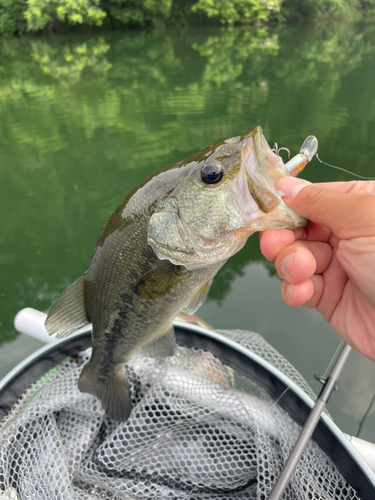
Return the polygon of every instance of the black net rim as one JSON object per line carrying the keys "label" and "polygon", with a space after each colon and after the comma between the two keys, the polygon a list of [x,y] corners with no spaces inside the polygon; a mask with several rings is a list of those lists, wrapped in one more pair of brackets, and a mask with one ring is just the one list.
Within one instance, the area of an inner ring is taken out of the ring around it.
{"label": "black net rim", "polygon": [[[181,325],[175,326],[176,342],[181,346],[201,349],[210,352],[223,363],[260,386],[286,411],[295,422],[302,426],[305,422],[311,409],[305,401],[292,390],[286,390],[289,386],[259,363],[238,350],[214,337],[205,335],[200,328],[195,328],[189,325],[185,328]],[[56,344],[52,344],[40,350],[26,363],[20,368],[15,370],[15,375],[0,386],[0,424],[27,389],[47,372],[68,357],[74,357],[91,346],[91,329],[87,329],[80,334],[63,340]],[[341,474],[356,491],[361,498],[374,498],[375,486],[361,466],[321,418],[314,432],[312,438],[334,463]]]}

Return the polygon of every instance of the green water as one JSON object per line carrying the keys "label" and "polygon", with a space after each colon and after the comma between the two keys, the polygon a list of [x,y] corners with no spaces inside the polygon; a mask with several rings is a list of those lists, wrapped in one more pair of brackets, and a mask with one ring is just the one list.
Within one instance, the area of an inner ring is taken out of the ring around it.
{"label": "green water", "polygon": [[[320,158],[368,177],[375,174],[373,145],[375,134],[375,27],[333,26],[326,28],[304,26],[275,29],[206,30],[157,34],[135,33],[9,40],[0,40],[0,278],[0,377],[42,344],[14,331],[13,319],[18,310],[29,305],[45,312],[63,290],[86,270],[100,227],[129,191],[152,172],[224,138],[248,133],[255,125],[262,124],[267,140],[289,148],[294,155],[307,135],[318,136]],[[261,256],[255,235],[242,251],[228,262],[216,278],[207,302],[198,314],[215,327],[249,329],[260,333],[299,369],[317,392],[320,388],[313,378],[314,373],[323,373],[339,342],[338,337],[315,312],[308,309],[291,309],[284,305],[279,295],[280,281]],[[374,393],[375,364],[353,352],[329,407],[336,422],[345,432],[356,434]],[[303,175],[311,181],[348,180],[350,176],[320,165],[315,159]],[[375,408],[369,412],[360,436],[375,441]]]}

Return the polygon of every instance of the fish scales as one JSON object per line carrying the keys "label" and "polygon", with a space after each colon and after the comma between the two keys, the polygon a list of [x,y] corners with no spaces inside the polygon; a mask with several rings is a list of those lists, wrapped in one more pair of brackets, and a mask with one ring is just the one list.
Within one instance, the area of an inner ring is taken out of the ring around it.
{"label": "fish scales", "polygon": [[105,224],[98,238],[94,253],[86,273],[62,294],[52,308],[46,320],[47,331],[62,338],[89,321],[92,325],[93,350],[91,358],[84,368],[79,380],[79,389],[99,398],[108,416],[116,420],[127,420],[132,409],[124,367],[136,349],[143,349],[145,355],[166,356],[173,354],[174,348],[173,320],[184,307],[192,314],[205,300],[213,278],[229,257],[242,248],[248,238],[254,231],[274,227],[294,228],[307,223],[286,206],[275,189],[262,159],[275,173],[282,160],[271,151],[258,126],[251,134],[218,143],[176,164],[157,172],[130,193]]}

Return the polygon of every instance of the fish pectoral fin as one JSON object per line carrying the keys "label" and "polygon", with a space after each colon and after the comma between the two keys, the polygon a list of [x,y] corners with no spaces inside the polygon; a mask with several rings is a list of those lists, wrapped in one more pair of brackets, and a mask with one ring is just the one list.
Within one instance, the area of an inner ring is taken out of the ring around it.
{"label": "fish pectoral fin", "polygon": [[145,274],[138,282],[136,286],[136,292],[139,297],[143,299],[155,300],[163,297],[171,291],[184,276],[186,269],[185,267],[173,265],[172,263],[168,262],[153,270]]}
{"label": "fish pectoral fin", "polygon": [[99,379],[94,373],[90,371],[90,361],[83,369],[78,382],[78,386],[80,391],[85,393],[89,393],[97,397],[100,401],[105,412],[108,417],[116,421],[125,421],[129,418],[131,410],[131,400],[129,386],[127,382],[123,364],[119,365],[119,368],[113,376],[104,380]]}
{"label": "fish pectoral fin", "polygon": [[185,308],[188,314],[191,315],[195,313],[198,309],[204,302],[206,299],[212,284],[213,280],[213,278],[212,278],[203,285],[196,294],[191,301]]}
{"label": "fish pectoral fin", "polygon": [[165,358],[174,355],[176,347],[176,343],[175,339],[174,328],[172,324],[166,331],[155,339],[152,340],[147,344],[140,348],[140,351],[143,356],[157,358]]}
{"label": "fish pectoral fin", "polygon": [[63,292],[52,307],[45,322],[45,328],[50,335],[55,334],[57,338],[61,338],[66,337],[78,329],[89,323],[86,313],[84,299],[84,286],[85,276],[82,276],[77,280]]}

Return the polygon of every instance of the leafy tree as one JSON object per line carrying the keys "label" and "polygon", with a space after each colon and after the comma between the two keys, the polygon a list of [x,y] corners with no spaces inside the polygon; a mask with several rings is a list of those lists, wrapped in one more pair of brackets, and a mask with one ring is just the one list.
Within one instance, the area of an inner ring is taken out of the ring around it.
{"label": "leafy tree", "polygon": [[0,0],[0,33],[12,33],[21,34],[27,30],[33,32],[44,30],[54,31],[65,26],[103,26],[113,28],[125,26],[129,28],[166,25],[172,25],[221,24],[229,25],[240,24],[268,24],[275,21],[280,22],[296,19],[310,20],[317,19],[321,22],[335,17],[372,19],[375,14],[375,0]]}
{"label": "leafy tree", "polygon": [[84,24],[100,26],[107,14],[99,7],[100,0],[28,0],[27,9],[24,14],[27,24],[28,30],[35,31],[42,29],[51,24],[58,22],[66,22],[69,24]]}
{"label": "leafy tree", "polygon": [[[355,17],[359,18],[363,9],[361,4],[361,0],[283,0],[281,12],[284,19],[297,19],[320,20],[320,21],[337,17],[351,18]],[[372,2],[372,0],[367,1]]]}
{"label": "leafy tree", "polygon": [[109,16],[111,18],[125,26],[144,26],[147,24],[151,24],[156,25],[164,21],[169,17],[172,4],[172,0],[104,0],[102,4]]}
{"label": "leafy tree", "polygon": [[26,8],[26,0],[0,0],[0,33],[7,33],[11,34],[16,33],[21,34],[25,32],[26,28],[26,23],[23,17],[23,14]]}
{"label": "leafy tree", "polygon": [[254,22],[265,22],[275,18],[280,10],[282,0],[230,0],[199,0],[192,8],[192,12],[203,11],[209,17],[217,18],[223,24],[245,23]]}

